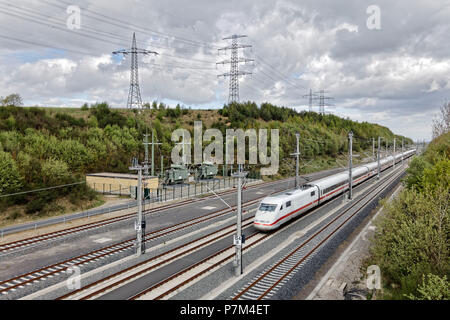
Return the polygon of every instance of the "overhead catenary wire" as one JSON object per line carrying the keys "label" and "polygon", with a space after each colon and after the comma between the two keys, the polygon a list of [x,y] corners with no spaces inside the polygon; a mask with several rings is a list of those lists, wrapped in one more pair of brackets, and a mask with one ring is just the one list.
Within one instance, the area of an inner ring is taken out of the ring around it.
{"label": "overhead catenary wire", "polygon": [[61,185],[50,187],[43,188],[32,190],[27,191],[19,192],[8,194],[0,195],[0,198],[5,197],[23,194],[25,194],[37,192],[54,189],[60,188],[77,185],[84,184],[87,182],[83,181],[82,182],[78,182],[69,184]]}

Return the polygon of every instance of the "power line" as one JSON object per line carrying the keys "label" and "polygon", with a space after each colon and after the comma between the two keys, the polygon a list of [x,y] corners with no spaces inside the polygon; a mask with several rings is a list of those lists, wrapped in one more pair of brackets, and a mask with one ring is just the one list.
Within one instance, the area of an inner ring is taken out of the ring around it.
{"label": "power line", "polygon": [[1,10],[4,8],[0,8],[0,13],[2,13],[9,16],[13,16],[23,20],[29,21],[45,26],[55,29],[57,29],[64,32],[69,33],[72,35],[77,35],[86,37],[90,38],[94,40],[98,40],[104,42],[106,42],[112,44],[116,46],[121,46],[121,44],[116,42],[112,42],[112,41],[96,37],[88,34],[76,33],[75,33],[71,30],[67,29],[63,27],[59,27],[51,24],[46,23],[35,18],[28,15],[28,18],[12,12],[11,11],[7,11]]}
{"label": "power line", "polygon": [[147,65],[151,65],[154,66],[171,68],[176,69],[181,69],[198,70],[216,70],[216,68],[209,68],[190,66],[183,66],[168,64],[163,64],[147,63]]}
{"label": "power line", "polygon": [[277,73],[280,78],[284,79],[284,81],[289,83],[291,85],[300,89],[305,89],[303,86],[296,84],[293,82],[291,82],[291,79],[287,76],[282,73],[276,68],[271,65],[266,61],[264,59],[257,55],[254,56],[261,62],[272,70],[272,72]]}
{"label": "power line", "polygon": [[[169,40],[175,40],[193,46],[204,47],[208,47],[214,49],[218,48],[205,43],[204,43],[172,35],[158,31],[150,29],[147,27],[140,26],[129,22],[130,21],[124,21],[92,10],[87,8],[83,8],[83,11],[91,14],[96,16],[95,19],[103,22],[117,26],[117,23],[121,23],[120,28],[136,29],[140,29],[144,33],[150,33],[159,35],[161,37],[166,38]],[[67,9],[56,4],[52,3],[47,0],[41,0],[53,6],[58,7],[64,10]],[[68,6],[73,4],[60,0],[56,1],[62,3]],[[118,22],[113,24],[113,21]]]}
{"label": "power line", "polygon": [[16,195],[32,193],[37,192],[59,188],[61,188],[69,186],[84,184],[87,182],[83,181],[81,182],[73,183],[69,184],[61,185],[50,187],[38,189],[27,191],[19,192],[10,194],[0,195],[0,198],[3,197],[11,196]]}
{"label": "power line", "polygon": [[61,50],[70,52],[83,55],[90,55],[93,53],[89,53],[75,50],[64,48],[58,47],[54,47],[47,44],[37,43],[37,42],[20,39],[0,34],[0,37],[5,39],[34,45],[52,49]]}
{"label": "power line", "polygon": [[[66,23],[64,19],[59,19],[53,16],[33,10],[28,8],[24,8],[7,2],[5,3],[8,7],[14,7],[14,10],[21,10],[17,13],[27,14],[26,11],[33,15],[40,19],[40,18],[45,17],[45,18],[55,20],[54,22],[50,21],[50,22],[55,23],[60,23],[63,25]],[[85,31],[85,30],[89,30],[90,33],[94,33],[107,38],[114,38],[121,41],[128,41],[128,38],[120,36],[116,34],[109,32],[102,31],[89,26],[83,23],[83,28],[76,32],[81,33]],[[31,16],[32,19],[36,17]],[[162,47],[165,48],[171,48],[169,47]],[[8,8],[9,11],[12,8]]]}
{"label": "power line", "polygon": [[[261,58],[262,69],[257,70],[261,75],[275,82],[279,81],[272,76],[277,75],[284,82],[294,87],[299,88],[299,86],[291,81],[288,77],[280,72],[274,67]],[[116,39],[121,42],[124,38],[110,32],[105,32],[85,25],[86,29],[99,36],[94,36],[91,34],[85,34],[81,32],[76,33],[77,35],[87,37],[92,39],[110,43],[116,45],[119,43],[111,41],[111,39]],[[106,15],[95,12],[89,9],[82,9],[97,16],[95,19],[122,28],[130,28],[130,26],[135,26],[118,19],[113,18]],[[13,16],[36,23],[66,32],[69,30],[47,23],[43,23],[42,21],[36,21],[34,16],[27,15],[22,12],[22,16],[16,11]],[[215,62],[211,61],[183,57],[162,53],[161,55],[176,59],[181,59],[210,64]],[[231,70],[230,73],[221,75],[224,76],[230,76],[230,88],[232,92],[238,93],[238,81],[235,81],[235,77],[232,77],[233,73]],[[182,38],[167,35],[160,32],[155,32],[170,40],[176,39],[189,42],[191,44],[196,43],[197,46],[206,46],[205,44]],[[185,69],[189,69],[208,70],[208,68],[194,67],[174,67],[172,68]],[[11,5],[23,11],[31,12],[35,15],[39,15],[36,11]],[[51,5],[63,9],[67,9],[63,7],[45,0],[43,1]],[[42,16],[56,20],[59,20],[46,14],[39,14]],[[270,68],[272,73],[270,74],[263,71],[263,68]],[[22,40],[25,43],[39,45],[30,41]],[[137,26],[139,29],[154,31],[147,28]],[[212,45],[206,45],[208,48],[218,48]],[[74,50],[64,49],[69,52],[77,52]],[[98,18],[98,16],[107,18],[108,20]],[[65,1],[58,1],[62,3],[69,4]],[[245,60],[239,59],[238,58],[238,63]],[[236,70],[232,64],[231,69]],[[110,21],[118,21],[118,24]],[[249,59],[245,59],[246,61],[254,61]],[[231,63],[231,61],[227,62],[221,62],[224,63]],[[231,48],[232,47],[222,48],[223,49]],[[250,72],[246,72],[246,74],[251,74]],[[233,93],[232,97],[236,97]],[[16,38],[16,40],[21,41],[21,40]],[[50,47],[52,46],[40,45]],[[74,33],[70,31],[72,35]]]}
{"label": "power line", "polygon": [[[3,38],[7,40],[29,44],[46,48],[58,50],[65,51],[81,55],[92,55],[92,53],[74,50],[66,48],[60,47],[55,47],[48,44],[40,43],[34,41],[30,41],[0,34],[0,38]],[[157,69],[164,71],[168,69],[176,69],[197,70],[216,70],[216,68],[205,68],[192,66],[181,66],[169,64],[162,64],[148,63],[145,65],[150,65]],[[198,73],[202,78],[203,80],[205,76],[216,76],[213,74]],[[200,77],[195,78],[200,80]],[[191,78],[193,77],[188,77]]]}
{"label": "power line", "polygon": [[[95,37],[89,34],[87,35],[79,32],[77,33],[79,36],[83,36],[117,45],[117,43],[109,40],[112,38],[122,41],[124,38],[113,34],[109,32],[100,31],[97,29],[85,26],[87,29],[101,37],[107,37],[108,40],[101,38]],[[68,32],[66,29],[46,23],[42,23],[42,21],[35,21],[35,17],[28,15],[25,17],[17,14],[13,14],[13,16],[33,22],[61,30],[61,31]],[[282,77],[283,81],[297,88],[297,85],[293,83],[285,76],[269,64],[263,60],[263,67],[267,66],[271,68],[274,72]],[[162,55],[176,59],[183,59],[192,61],[196,61],[202,63],[215,63],[212,61],[202,60],[198,59],[188,58],[162,53]],[[22,8],[12,5],[13,6],[21,10],[31,12],[35,15],[39,15],[44,16],[48,18],[54,18],[48,15],[41,14],[29,9]],[[263,76],[267,77],[273,81],[278,82],[276,79],[262,70],[260,70]],[[53,4],[51,4],[57,7],[64,9],[63,7]],[[75,52],[74,50],[69,52]],[[10,6],[12,4],[7,4]],[[114,24],[118,26],[120,25]],[[157,47],[157,45],[153,45]],[[28,43],[32,44],[31,42]]]}
{"label": "power line", "polygon": [[[124,22],[124,21],[107,16],[103,14],[100,14],[89,9],[82,9],[91,13],[100,16],[105,17],[109,20],[94,18],[96,19],[121,28],[124,28],[124,24],[126,24],[126,28],[130,29],[130,24]],[[285,82],[293,86],[298,88],[298,85],[294,83],[286,76],[280,72],[274,67],[267,63],[264,59],[260,58],[263,67],[269,67],[272,71],[270,72],[277,74]],[[85,28],[98,35],[106,37],[109,39],[114,38],[118,40],[123,40],[124,38],[112,33],[103,31],[84,25],[83,29]],[[190,58],[181,57],[168,54],[162,53],[162,55],[170,57],[177,59],[183,59],[205,63],[214,63],[213,61],[209,61]],[[29,12],[35,12],[32,14],[39,14],[35,11],[28,9],[19,7],[14,5],[8,4],[9,6],[13,6],[21,10],[25,10]],[[63,7],[45,0],[43,0],[47,3],[51,5],[64,10],[65,8]],[[261,72],[264,76],[269,77],[272,81],[277,81],[277,80],[261,70]],[[163,48],[172,48],[154,44],[152,41],[152,46]],[[92,38],[92,36],[79,33],[76,34]],[[192,43],[196,41],[188,40],[183,37],[183,41],[188,41]],[[55,19],[51,16],[43,14],[40,15],[44,16]],[[209,44],[208,47],[213,48],[217,48]],[[116,23],[110,21],[118,21],[120,25]],[[40,23],[33,20],[27,19],[33,22]],[[54,28],[56,27],[46,24],[48,26]],[[61,1],[60,2],[67,4],[67,2]],[[143,30],[148,29],[142,27]],[[158,33],[163,34],[165,33],[155,32]],[[27,18],[21,17],[23,19]],[[57,27],[57,29],[61,29]],[[165,36],[167,38],[169,37]]]}
{"label": "power line", "polygon": [[[11,8],[8,8],[8,11],[4,11],[5,8],[0,7],[0,13],[18,18],[27,21],[35,23],[74,35],[74,34],[82,37],[86,37],[94,40],[98,40],[107,43],[112,44],[117,47],[122,47],[124,44],[124,42],[117,42],[111,41],[111,38],[115,38],[119,41],[124,41],[125,37],[115,36],[103,31],[102,31],[89,27],[85,28],[92,31],[87,34],[82,30],[75,33],[71,30],[65,28],[54,24],[56,22],[50,23],[43,22],[40,18],[43,17],[51,17],[51,16],[39,13],[36,13],[31,10],[28,10],[31,14],[25,12],[11,11]],[[177,59],[181,59],[194,61],[204,63],[213,64],[215,61],[210,61],[198,59],[184,57],[168,54],[163,52],[162,55],[173,58]],[[170,47],[164,47],[155,45],[155,47],[160,47],[164,48],[173,49]],[[91,35],[91,33],[94,33],[100,36]],[[19,9],[23,11],[27,9],[19,8]]]}

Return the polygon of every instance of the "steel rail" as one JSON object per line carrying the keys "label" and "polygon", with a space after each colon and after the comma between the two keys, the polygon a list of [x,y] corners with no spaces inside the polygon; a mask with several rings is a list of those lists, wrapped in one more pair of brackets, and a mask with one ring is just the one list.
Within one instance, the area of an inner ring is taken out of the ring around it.
{"label": "steel rail", "polygon": [[[104,282],[119,276],[134,269],[138,268],[148,263],[158,260],[171,253],[193,244],[224,230],[232,228],[234,226],[227,226],[196,239],[165,252],[122,270],[119,271],[105,278],[100,279],[77,290],[68,293],[54,300],[62,300],[91,288]],[[130,275],[96,291],[82,297],[80,300],[86,300],[98,295],[140,275],[146,273],[180,257],[223,238],[236,230],[233,229],[229,231],[194,247],[188,249],[173,256]],[[244,220],[245,221],[251,220],[253,218],[251,217]],[[246,226],[251,225],[251,222],[244,225]]]}
{"label": "steel rail", "polygon": [[[176,278],[184,274],[190,270],[204,263],[213,258],[234,247],[233,244],[219,251],[174,274],[160,282],[152,286],[129,298],[129,299],[133,300],[137,299]],[[222,264],[236,255],[233,253],[206,268],[206,269],[183,281],[165,292],[154,298],[156,300],[161,299],[182,287],[191,282],[200,276]],[[384,179],[391,179],[391,180],[385,180],[370,190],[362,199],[364,199],[378,188],[381,188],[381,192],[385,187],[387,185],[397,178],[398,174],[392,180],[391,176],[397,174],[394,172]],[[264,236],[242,249],[247,250],[268,237],[272,234],[265,234]],[[349,208],[348,208],[331,222],[333,222],[342,216],[357,204],[356,202]],[[286,224],[276,231],[281,231],[290,224]],[[248,240],[259,233],[257,232],[247,237]],[[367,202],[372,201],[379,193],[378,193]],[[362,200],[360,199],[358,203]],[[358,210],[355,214],[359,212]],[[321,229],[327,228],[325,227]]]}
{"label": "steel rail", "polygon": [[340,218],[361,203],[363,203],[361,207],[359,208],[336,227],[304,256],[285,272],[282,276],[257,298],[257,300],[261,300],[277,286],[303,262],[334,234],[343,227],[346,223],[363,209],[369,203],[385,190],[385,188],[403,174],[404,170],[399,170],[401,171],[392,173],[380,184],[375,186],[363,196],[352,204],[328,223],[316,232],[300,245],[298,246],[282,259],[253,281],[242,291],[233,297],[233,300],[237,300],[243,295],[269,275],[271,275],[276,269],[309,243],[320,235]]}
{"label": "steel rail", "polygon": [[[135,238],[131,238],[103,248],[97,249],[81,255],[59,262],[53,264],[6,280],[0,281],[0,286],[7,286],[6,288],[0,289],[0,295],[17,288],[60,272],[65,272],[67,268],[73,265],[81,265],[91,261],[100,259],[101,257],[108,256],[126,249],[132,248]],[[214,211],[198,217],[190,219],[174,225],[159,229],[147,234],[146,235],[145,241],[149,241],[175,232],[226,214],[233,212],[235,210],[226,208]],[[253,205],[266,196],[267,195],[263,195],[247,202],[243,205],[246,207]],[[278,192],[282,192],[287,189],[283,189]],[[58,270],[51,270],[56,268]],[[231,207],[235,208],[236,206]]]}
{"label": "steel rail", "polygon": [[[61,230],[40,235],[11,242],[3,244],[0,244],[0,253],[24,247],[29,247],[30,245],[69,235],[76,233],[106,226],[113,223],[135,218],[136,212],[132,212],[118,217],[108,218],[103,220]],[[158,212],[175,208],[200,201],[208,200],[214,198],[214,196],[210,196],[203,198],[195,198],[176,203],[147,210],[143,214],[148,214]],[[271,184],[275,184],[284,181],[282,180],[278,180],[276,181],[270,181],[250,186],[246,189],[250,189],[264,187]],[[224,195],[232,193],[235,190],[226,190],[217,194]]]}

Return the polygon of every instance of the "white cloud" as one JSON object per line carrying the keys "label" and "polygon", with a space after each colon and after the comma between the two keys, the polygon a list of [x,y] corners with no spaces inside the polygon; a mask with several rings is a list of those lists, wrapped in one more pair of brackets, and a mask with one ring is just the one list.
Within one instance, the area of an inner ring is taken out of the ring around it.
{"label": "white cloud", "polygon": [[[288,106],[305,106],[308,102],[301,97],[311,88],[315,91],[326,89],[335,97],[336,111],[355,119],[375,121],[388,126],[394,131],[399,130],[428,138],[431,132],[430,121],[423,121],[424,109],[432,113],[448,98],[450,91],[450,45],[447,38],[450,31],[448,21],[450,10],[445,1],[421,2],[380,0],[382,30],[372,32],[366,28],[366,3],[354,0],[345,1],[345,6],[333,0],[309,0],[216,1],[200,0],[188,3],[179,0],[114,2],[85,0],[81,1],[82,29],[74,32],[63,31],[67,14],[60,8],[35,1],[22,1],[13,2],[25,10],[34,10],[34,15],[45,14],[52,18],[41,19],[43,23],[51,23],[53,28],[1,13],[3,29],[0,34],[0,96],[18,91],[28,104],[78,106],[84,101],[108,101],[114,106],[124,106],[127,100],[129,81],[129,57],[118,63],[110,52],[131,46],[131,32],[136,31],[139,47],[160,52],[158,56],[138,60],[143,101],[167,99],[193,106],[219,106],[227,100],[228,81],[219,81],[215,75],[228,71],[229,65],[215,69],[215,62],[228,58],[217,54],[217,48],[231,44],[221,38],[235,33],[249,35],[241,42],[253,44],[253,49],[240,50],[240,55],[255,59],[255,66],[241,66],[253,72],[253,76],[240,79],[241,100],[269,101]],[[18,42],[1,38],[1,34],[28,41]],[[48,44],[51,48],[46,49],[32,42]],[[24,11],[17,10],[19,16],[27,17]],[[401,123],[390,119],[402,119]],[[65,48],[65,52],[54,48]]]}

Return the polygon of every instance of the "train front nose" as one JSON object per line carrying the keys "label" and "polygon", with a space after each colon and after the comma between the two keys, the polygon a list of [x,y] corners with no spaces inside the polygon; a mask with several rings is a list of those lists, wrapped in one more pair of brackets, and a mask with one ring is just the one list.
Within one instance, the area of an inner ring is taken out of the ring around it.
{"label": "train front nose", "polygon": [[260,212],[256,212],[254,220],[253,225],[257,230],[264,231],[272,230],[273,229],[273,225],[272,227],[271,222],[268,218],[267,214],[262,213],[258,214]]}
{"label": "train front nose", "polygon": [[256,229],[263,231],[271,230],[275,227],[273,222],[274,220],[277,215],[277,204],[271,202],[265,203],[267,202],[262,202],[259,207],[255,215],[254,221],[253,224]]}
{"label": "train front nose", "polygon": [[258,222],[254,222],[253,225],[257,230],[262,231],[270,231],[274,229],[270,224],[266,224]]}

